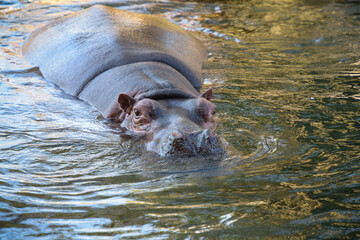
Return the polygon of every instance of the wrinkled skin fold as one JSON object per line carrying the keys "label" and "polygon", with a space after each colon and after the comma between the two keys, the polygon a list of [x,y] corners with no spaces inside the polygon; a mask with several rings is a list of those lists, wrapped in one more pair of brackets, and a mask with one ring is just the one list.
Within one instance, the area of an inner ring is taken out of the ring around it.
{"label": "wrinkled skin fold", "polygon": [[215,105],[211,103],[212,90],[210,89],[199,95],[203,82],[201,74],[201,65],[207,55],[206,49],[199,40],[179,27],[163,19],[153,16],[128,12],[113,8],[98,5],[71,15],[63,17],[34,31],[23,44],[23,54],[28,61],[39,68],[44,77],[56,84],[69,94],[88,102],[101,112],[103,116],[119,123],[120,127],[125,129],[133,135],[146,139],[146,149],[164,156],[178,154],[217,154],[225,152],[223,142],[214,133],[216,126],[214,118]]}

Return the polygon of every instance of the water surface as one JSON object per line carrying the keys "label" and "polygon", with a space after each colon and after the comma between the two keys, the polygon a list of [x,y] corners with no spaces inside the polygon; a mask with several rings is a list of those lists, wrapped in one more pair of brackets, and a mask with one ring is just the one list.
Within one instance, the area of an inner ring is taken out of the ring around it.
{"label": "water surface", "polygon": [[217,104],[218,133],[229,142],[228,154],[223,156],[165,159],[142,152],[139,145],[129,140],[123,140],[91,106],[68,95],[34,71],[22,71],[31,67],[21,56],[21,44],[30,32],[58,17],[84,9],[98,2],[94,1],[0,1],[0,8],[0,151],[0,239],[260,239],[360,239],[360,130],[359,82],[360,70],[360,6],[354,1],[259,1],[209,1],[187,2],[163,1],[103,1],[107,5],[130,11],[157,15],[173,22],[192,32],[205,43],[209,50],[208,60],[204,64],[205,87],[212,87],[215,93],[213,101]]}

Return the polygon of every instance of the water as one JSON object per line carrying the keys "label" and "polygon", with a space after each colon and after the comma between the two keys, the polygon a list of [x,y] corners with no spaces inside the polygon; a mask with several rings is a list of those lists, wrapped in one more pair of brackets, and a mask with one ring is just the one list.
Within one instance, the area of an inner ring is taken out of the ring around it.
{"label": "water", "polygon": [[214,101],[217,105],[218,133],[229,142],[228,155],[221,157],[204,157],[165,159],[141,152],[140,146],[130,140],[122,139],[92,107],[66,94],[33,71],[19,71],[32,67],[21,57],[21,43],[30,32],[53,19],[93,5],[97,1],[0,1],[0,72],[0,228],[0,239],[334,239],[360,239],[360,105],[359,81],[360,71],[360,6],[354,1],[275,1],[210,1],[188,2],[156,1],[108,1],[102,3],[122,9],[161,16],[191,31],[207,45],[210,53],[203,72],[207,87],[215,89]]}

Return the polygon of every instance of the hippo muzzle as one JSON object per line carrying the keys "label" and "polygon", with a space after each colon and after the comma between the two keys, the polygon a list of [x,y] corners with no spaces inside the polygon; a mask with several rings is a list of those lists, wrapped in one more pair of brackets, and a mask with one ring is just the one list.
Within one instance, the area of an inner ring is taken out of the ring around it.
{"label": "hippo muzzle", "polygon": [[189,133],[183,133],[179,131],[175,131],[167,137],[162,140],[159,144],[159,149],[155,151],[163,156],[174,155],[196,155],[219,154],[224,154],[225,148],[223,140],[218,137],[208,129],[193,132]]}

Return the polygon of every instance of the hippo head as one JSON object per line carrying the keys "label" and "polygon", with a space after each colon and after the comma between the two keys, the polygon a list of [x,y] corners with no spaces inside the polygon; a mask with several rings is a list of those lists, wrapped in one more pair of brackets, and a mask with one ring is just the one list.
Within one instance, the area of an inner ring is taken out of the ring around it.
{"label": "hippo head", "polygon": [[125,115],[120,126],[135,134],[146,139],[146,150],[156,152],[162,156],[183,154],[187,155],[206,154],[219,154],[224,153],[223,141],[216,136],[214,132],[216,125],[214,118],[215,112],[215,105],[210,102],[213,90],[209,89],[197,98],[152,99],[146,98],[137,101],[127,94],[119,94],[118,101]]}

